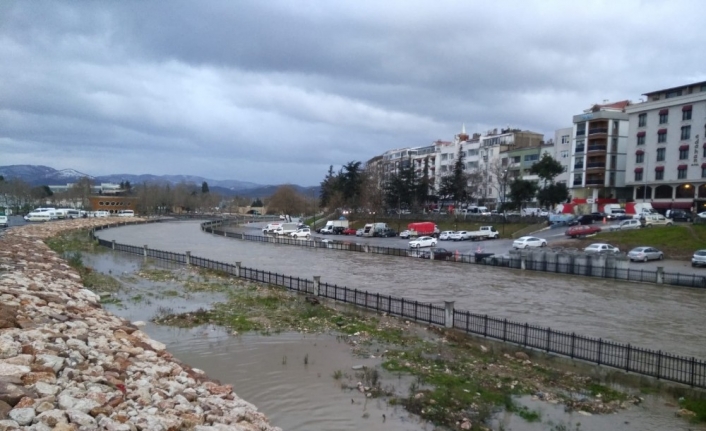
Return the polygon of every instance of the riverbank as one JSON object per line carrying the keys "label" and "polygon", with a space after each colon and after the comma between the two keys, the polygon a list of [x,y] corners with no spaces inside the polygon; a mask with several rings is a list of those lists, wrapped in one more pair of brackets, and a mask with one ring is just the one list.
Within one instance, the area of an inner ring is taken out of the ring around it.
{"label": "riverbank", "polygon": [[222,385],[208,378],[205,373],[173,358],[162,343],[151,339],[134,325],[109,313],[101,307],[99,296],[85,288],[78,273],[43,242],[62,231],[84,229],[106,224],[112,220],[82,219],[31,225],[9,229],[0,238],[0,430],[21,429],[50,430],[105,429],[122,430],[277,431],[253,405],[237,397],[231,385]]}

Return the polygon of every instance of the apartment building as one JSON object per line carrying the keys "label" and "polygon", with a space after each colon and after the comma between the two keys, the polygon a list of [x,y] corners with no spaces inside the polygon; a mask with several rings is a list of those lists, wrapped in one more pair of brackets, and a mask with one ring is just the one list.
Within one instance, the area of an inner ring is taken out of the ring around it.
{"label": "apartment building", "polygon": [[619,202],[630,198],[630,190],[626,186],[625,172],[629,124],[628,115],[625,110],[631,102],[626,100],[618,102],[594,106],[573,117],[571,156],[569,167],[570,190],[577,202],[590,204],[594,212],[603,204]]}
{"label": "apartment building", "polygon": [[627,107],[626,112],[629,117],[630,133],[628,140],[628,155],[626,167],[628,173],[627,184],[632,187],[632,198],[637,202],[651,202],[655,209],[662,210],[679,208],[699,212],[706,210],[706,145],[704,137],[706,133],[706,81],[645,93],[645,101]]}
{"label": "apartment building", "polygon": [[555,183],[565,183],[569,188],[569,176],[571,171],[572,151],[572,139],[573,127],[567,127],[556,130],[551,151],[548,151],[552,157],[560,163],[564,168],[564,172],[555,178]]}

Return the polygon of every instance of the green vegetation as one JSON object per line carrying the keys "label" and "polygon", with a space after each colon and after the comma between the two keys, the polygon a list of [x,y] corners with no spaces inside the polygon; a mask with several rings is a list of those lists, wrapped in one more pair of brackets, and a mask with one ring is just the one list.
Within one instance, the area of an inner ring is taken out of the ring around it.
{"label": "green vegetation", "polygon": [[90,239],[90,234],[88,230],[78,230],[74,231],[67,231],[60,233],[53,237],[47,239],[45,242],[51,249],[60,254],[63,255],[70,252],[86,252],[97,253],[100,251],[106,251],[107,249],[98,246],[97,242]]}
{"label": "green vegetation", "polygon": [[686,224],[684,225],[664,226],[622,231],[600,233],[593,238],[565,241],[563,245],[581,248],[595,242],[607,242],[617,247],[622,251],[628,251],[635,247],[642,246],[653,246],[664,252],[666,257],[670,259],[690,259],[694,251],[706,247],[706,225],[694,225]]}
{"label": "green vegetation", "polygon": [[692,420],[694,422],[706,422],[706,398],[680,398],[679,403],[680,407],[694,413]]}

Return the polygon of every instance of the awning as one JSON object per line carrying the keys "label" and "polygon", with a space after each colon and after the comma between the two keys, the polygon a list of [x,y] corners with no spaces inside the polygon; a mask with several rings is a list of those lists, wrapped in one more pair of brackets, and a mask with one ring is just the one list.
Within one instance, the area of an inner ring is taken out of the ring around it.
{"label": "awning", "polygon": [[637,150],[635,154],[638,155],[643,155],[644,153],[644,151],[642,150]]}
{"label": "awning", "polygon": [[692,105],[686,105],[682,107],[682,111],[691,111],[692,109]]}
{"label": "awning", "polygon": [[655,171],[658,172],[660,172],[664,171],[664,166],[657,166],[656,168],[655,166]]}
{"label": "awning", "polygon": [[678,170],[684,170],[688,169],[688,165],[687,164],[683,164],[678,166]]}
{"label": "awning", "polygon": [[689,210],[693,206],[693,202],[689,201],[690,202],[674,202],[670,201],[666,202],[658,202],[652,201],[651,206],[655,209],[684,209]]}
{"label": "awning", "polygon": [[702,163],[701,167],[704,168],[706,168],[706,163]]}
{"label": "awning", "polygon": [[665,134],[667,133],[667,129],[665,128],[661,129],[658,130],[658,134]]}
{"label": "awning", "polygon": [[644,137],[646,136],[646,132],[645,131],[641,131],[637,133],[637,137]]}
{"label": "awning", "polygon": [[659,111],[659,115],[665,115],[669,113],[669,110],[667,109],[663,109]]}
{"label": "awning", "polygon": [[643,168],[641,167],[636,167],[634,170],[635,173],[641,173],[643,172]]}
{"label": "awning", "polygon": [[679,148],[680,151],[688,150],[690,148],[689,145],[681,145]]}

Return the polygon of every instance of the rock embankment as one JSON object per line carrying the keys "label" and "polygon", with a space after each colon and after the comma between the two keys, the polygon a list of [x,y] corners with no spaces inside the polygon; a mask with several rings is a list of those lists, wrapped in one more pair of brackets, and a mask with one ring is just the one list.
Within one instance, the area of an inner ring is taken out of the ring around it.
{"label": "rock embankment", "polygon": [[111,314],[101,307],[98,296],[83,287],[79,276],[64,260],[45,245],[43,240],[63,230],[86,228],[110,222],[109,220],[83,219],[11,228],[0,239],[0,431],[22,429],[39,431],[88,430],[132,431],[136,430],[255,431],[279,431],[252,405],[237,397],[231,385],[223,385],[209,379],[204,373],[173,358],[162,343],[151,339],[132,324]]}

